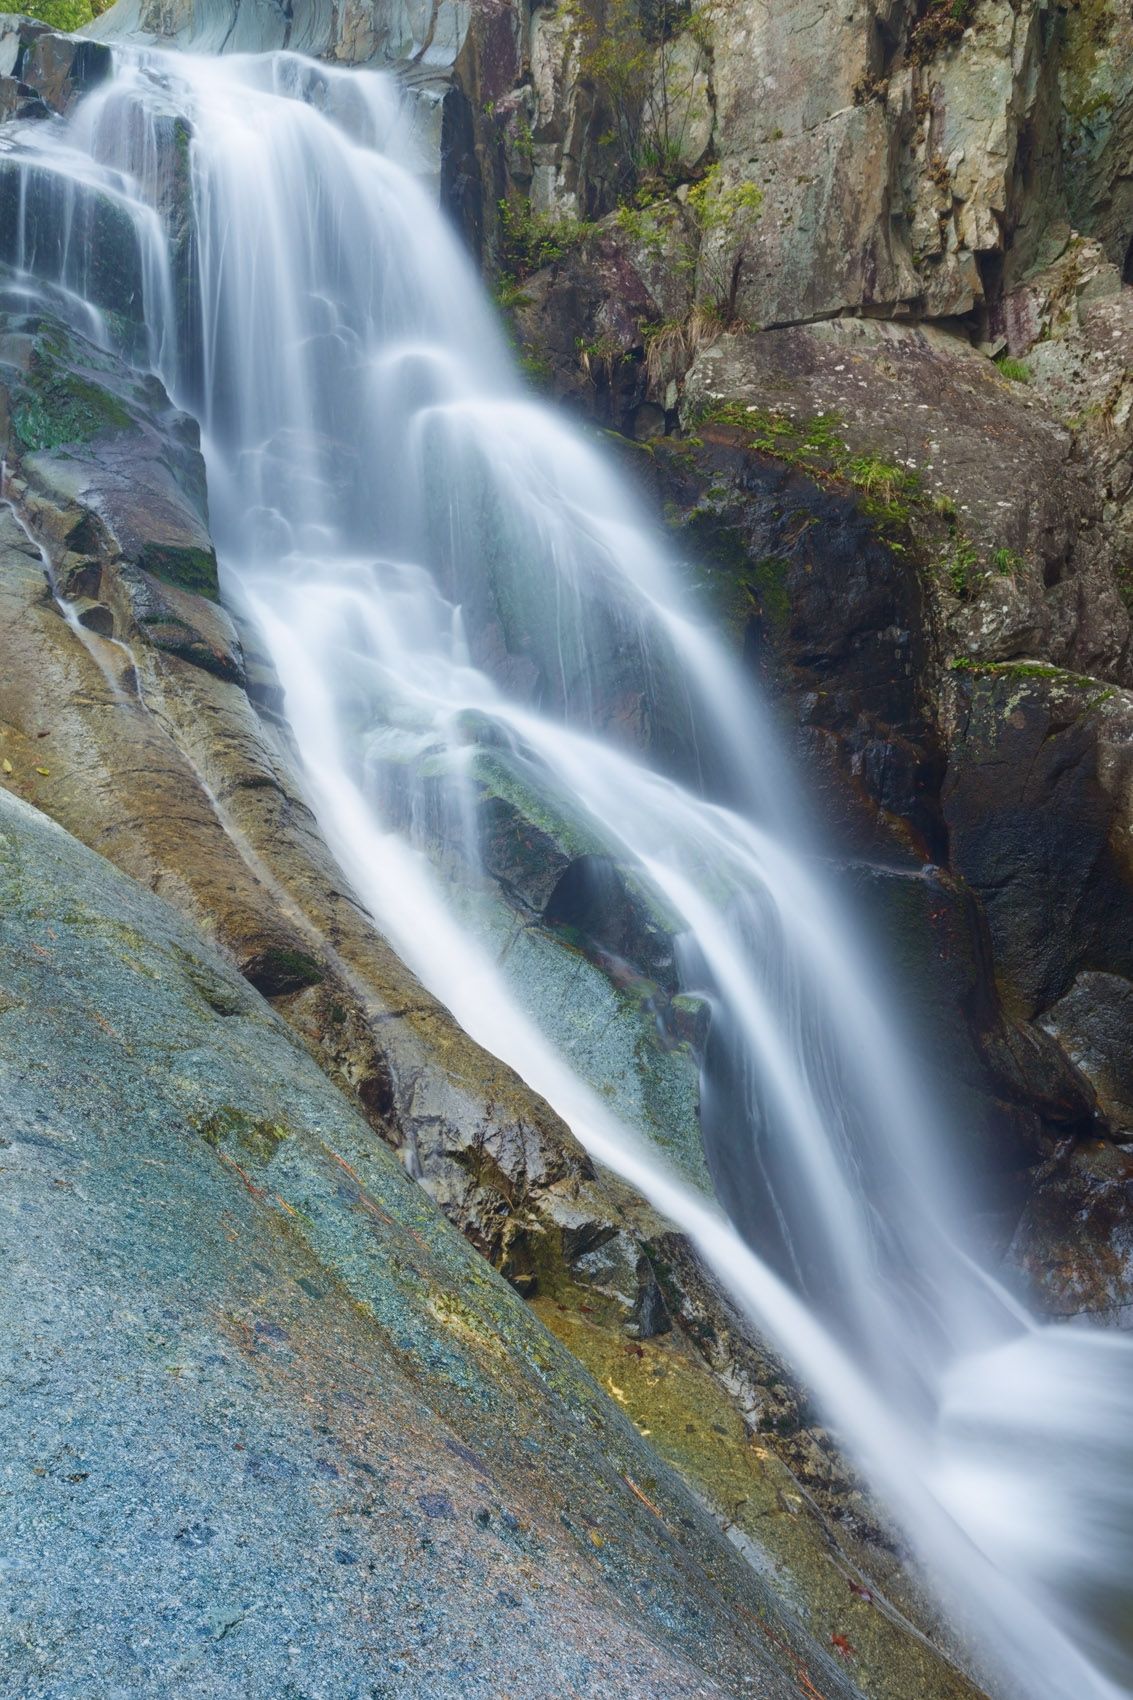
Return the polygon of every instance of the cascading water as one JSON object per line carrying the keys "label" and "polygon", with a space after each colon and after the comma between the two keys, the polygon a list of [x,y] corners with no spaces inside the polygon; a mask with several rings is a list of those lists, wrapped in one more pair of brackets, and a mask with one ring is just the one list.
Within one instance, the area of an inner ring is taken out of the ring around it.
{"label": "cascading water", "polygon": [[[754,1320],[792,1361],[906,1529],[995,1681],[1028,1700],[1081,1700],[1130,1692],[1133,1672],[1128,1616],[1133,1550],[1133,1353],[1124,1339],[1070,1327],[1037,1327],[968,1252],[946,1151],[849,925],[815,868],[774,743],[750,689],[680,596],[661,544],[605,460],[522,390],[473,271],[419,179],[407,101],[390,77],[331,69],[289,54],[223,60],[119,49],[114,78],[83,100],[67,123],[9,128],[0,167],[9,291],[44,293],[89,336],[156,366],[176,400],[199,417],[226,594],[252,614],[286,689],[286,711],[324,833],[385,934],[474,1037],[509,1062],[558,1109],[597,1158],[622,1174],[686,1231]],[[490,774],[576,846],[598,909],[610,882],[653,934],[674,937],[681,984],[711,1009],[709,1162],[740,1237],[712,1199],[680,1180],[554,1027],[505,947],[517,924],[484,873],[480,804]]]}

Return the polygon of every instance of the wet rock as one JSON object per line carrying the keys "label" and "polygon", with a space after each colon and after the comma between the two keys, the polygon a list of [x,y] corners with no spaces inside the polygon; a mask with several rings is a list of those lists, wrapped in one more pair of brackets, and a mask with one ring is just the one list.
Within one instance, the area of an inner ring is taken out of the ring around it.
{"label": "wet rock", "polygon": [[[9,778],[200,923],[237,963],[265,950],[301,951],[326,967],[323,981],[277,996],[278,1007],[327,1072],[363,1107],[373,1134],[389,1142],[474,1247],[557,1321],[584,1316],[587,1351],[617,1353],[663,1322],[662,1304],[673,1325],[638,1348],[698,1357],[726,1407],[777,1414],[766,1440],[809,1457],[806,1425],[784,1371],[751,1345],[749,1332],[674,1233],[614,1176],[598,1173],[556,1117],[508,1071],[473,1045],[409,976],[348,892],[313,826],[283,757],[238,685],[164,654],[156,665],[143,637],[135,652],[144,693],[117,700],[95,657],[124,667],[121,651],[86,649],[45,598],[39,555],[12,523],[1,558],[8,665],[0,676],[0,721],[16,754],[51,710],[53,775],[49,781]],[[236,1177],[241,1169],[262,1192],[262,1165],[288,1164],[297,1148],[295,1118],[225,1088],[204,1113],[196,1142]],[[259,1003],[248,983],[195,955],[185,963],[185,1013],[243,1030]],[[334,1207],[373,1223],[355,1154],[333,1168]],[[468,1311],[463,1292],[434,1307],[456,1339],[492,1337]],[[955,1679],[933,1656],[915,1652],[917,1692],[953,1694]],[[843,1494],[828,1463],[827,1515],[864,1526],[858,1490]],[[816,1521],[789,1561],[822,1573],[828,1538]],[[335,1284],[325,1269],[316,1267],[297,1277],[295,1291],[321,1311]],[[256,1332],[250,1323],[261,1359],[277,1365],[281,1346]],[[904,1667],[903,1637],[880,1658],[886,1668]],[[612,1557],[610,1539],[600,1550],[572,1516],[587,1551]],[[713,1488],[708,1499],[723,1519],[733,1508]],[[742,1443],[735,1468],[753,1468],[754,1456]],[[480,1446],[477,1422],[478,1479],[491,1458]],[[631,1469],[633,1480],[656,1502],[650,1483]],[[292,1350],[297,1350],[293,1319],[283,1317]],[[270,870],[270,886],[251,873]],[[307,1194],[294,1207],[309,1215]]]}
{"label": "wet rock", "polygon": [[[1073,1061],[1042,1029],[1006,1011],[996,984],[997,961],[985,916],[976,895],[955,875],[934,867],[914,872],[850,863],[842,879],[855,913],[881,944],[898,991],[904,1038],[930,1101],[955,1142],[955,1159],[981,1215],[977,1230],[990,1260],[1001,1256],[1055,1142],[1095,1137],[1100,1124],[1094,1092]],[[885,1179],[878,1177],[878,1195],[884,1197]]]}
{"label": "wet rock", "polygon": [[[965,1138],[964,1163],[983,1202],[979,1231],[991,1257],[1003,1252],[1055,1146],[1094,1138],[1107,1124],[1089,1077],[1034,1019],[1099,948],[1119,951],[1128,934],[1125,832],[1128,698],[1115,686],[1036,662],[985,663],[940,652],[970,608],[986,610],[1001,593],[993,584],[970,603],[955,600],[939,552],[955,546],[956,522],[921,493],[936,464],[909,451],[911,429],[956,446],[940,456],[967,535],[993,538],[997,524],[1033,523],[1033,500],[1023,481],[1029,432],[987,361],[916,336],[877,335],[874,327],[826,326],[723,342],[694,361],[684,402],[694,441],[656,444],[642,478],[670,519],[690,580],[716,609],[774,696],[818,793],[825,820],[850,855],[848,889],[897,977],[930,1094]],[[970,407],[982,408],[1002,443],[1012,433],[1017,481],[972,468],[960,420]],[[1081,558],[1081,640],[1092,654],[1104,602],[1091,589],[1100,564]],[[892,409],[907,377],[921,425],[901,411],[906,453],[895,460]],[[1041,614],[1047,568],[1015,586],[1028,621]],[[747,1202],[761,1246],[775,1239],[744,1176],[727,1193]],[[1059,446],[1050,472],[1061,466],[1084,501],[1093,499]],[[1074,548],[1052,507],[1050,548]],[[1026,995],[1015,984],[1030,950],[1038,957]],[[869,486],[880,465],[894,488],[879,500]],[[1039,405],[1034,443],[1056,441]],[[1102,651],[1116,664],[1123,639],[1113,627]],[[1052,925],[1050,890],[1072,894]],[[1099,581],[1113,599],[1111,567]]]}
{"label": "wet rock", "polygon": [[941,758],[921,693],[920,680],[929,651],[927,610],[921,585],[905,560],[885,543],[849,488],[824,489],[802,470],[749,449],[741,433],[706,422],[694,450],[659,444],[653,458],[659,485],[688,578],[729,629],[765,688],[778,697],[830,828],[856,849],[914,854],[939,845],[940,825],[934,794]]}
{"label": "wet rock", "polygon": [[1133,1322],[1133,1147],[1104,1143],[1065,1149],[1053,1159],[1044,1185],[1035,1191],[1023,1215],[1009,1253],[1008,1262],[1035,1305],[1055,1315],[1128,1328]]}
{"label": "wet rock", "polygon": [[639,1338],[653,1338],[671,1331],[673,1324],[665,1299],[652,1264],[646,1259],[642,1259],[638,1266],[639,1288],[633,1314],[634,1323]]}
{"label": "wet rock", "polygon": [[6,464],[25,513],[48,550],[58,592],[81,603],[79,620],[100,635],[140,640],[226,679],[242,679],[242,660],[234,627],[218,606],[217,560],[208,531],[204,472],[195,424],[171,405],[158,380],[135,373],[49,315],[0,316],[0,376],[8,425]]}
{"label": "wet rock", "polygon": [[1065,116],[1065,179],[1069,214],[1075,227],[1099,238],[1113,264],[1126,267],[1126,282],[1132,281],[1127,263],[1133,223],[1133,185],[1119,161],[1127,157],[1133,137],[1133,25],[1126,9],[1104,0],[1087,13],[1075,10],[1064,19],[1062,49],[1059,60],[1060,93]]}
{"label": "wet rock", "polygon": [[75,600],[75,611],[80,624],[102,637],[112,637],[114,633],[114,625],[113,614],[109,607],[100,602]]}
{"label": "wet rock", "polygon": [[302,951],[275,948],[259,952],[241,962],[242,971],[249,982],[263,995],[269,998],[283,996],[320,983],[325,978],[325,970],[314,957]]}
{"label": "wet rock", "polygon": [[37,91],[15,77],[1,76],[0,81],[0,123],[12,119],[25,120],[49,117],[49,108]]}
{"label": "wet rock", "polygon": [[1101,243],[1074,237],[1054,264],[1028,278],[1004,297],[991,327],[1032,387],[1075,438],[1076,452],[1089,467],[1103,501],[1103,523],[1116,564],[1117,585],[1127,600],[1133,567],[1133,289],[1129,277],[1122,281],[1121,263],[1110,262]]}
{"label": "wet rock", "polygon": [[419,1496],[419,1503],[424,1514],[430,1518],[452,1518],[455,1514],[452,1502],[448,1495],[443,1493],[427,1493]]}
{"label": "wet rock", "polygon": [[36,90],[51,109],[58,113],[64,112],[74,99],[109,76],[111,71],[111,52],[104,44],[28,27],[26,20],[21,33],[21,52],[17,59],[17,70],[21,80]]}
{"label": "wet rock", "polygon": [[[67,313],[69,292],[79,285],[77,256],[81,255],[81,293],[116,325],[131,353],[145,350],[143,261],[136,228],[125,203],[92,187],[73,185],[15,149],[0,156],[0,261],[17,275],[13,292],[19,307],[26,311],[26,285],[20,285],[21,249],[31,225],[36,229],[40,272],[59,286],[58,304]],[[94,435],[108,412],[108,403],[90,388],[89,375],[79,387],[67,375],[65,360],[63,371],[43,373],[40,418],[30,421],[42,445],[70,439],[63,433],[77,425],[83,441]],[[50,348],[40,348],[40,363],[49,365]],[[51,395],[51,378],[61,394]],[[72,247],[68,247],[64,233],[70,231]],[[4,276],[5,294],[11,285]]]}
{"label": "wet rock", "polygon": [[680,323],[693,307],[692,270],[674,262],[695,259],[695,228],[679,202],[608,216],[582,244],[570,248],[561,262],[521,281],[513,316],[518,338],[541,374],[542,388],[589,419],[632,435],[647,436],[643,411],[647,409],[654,426],[666,410],[657,408],[647,363],[645,327]]}
{"label": "wet rock", "polygon": [[1102,494],[1077,456],[1072,435],[1025,386],[1003,378],[992,362],[961,339],[924,327],[840,321],[749,337],[727,336],[704,350],[689,372],[683,405],[688,418],[732,398],[767,413],[804,422],[827,419],[845,453],[867,473],[871,460],[912,475],[926,498],[916,529],[932,546],[935,571],[921,577],[936,606],[943,646],[962,656],[991,661],[1038,654],[1083,671],[1119,677],[1129,636],[1129,618],[1114,577],[1120,556],[1103,528]]}
{"label": "wet rock", "polygon": [[942,794],[954,865],[984,903],[1000,980],[1018,1011],[1030,1018],[1063,997],[1081,968],[1125,976],[1133,970],[1133,886],[1130,882],[1125,814],[1130,756],[1128,699],[1093,680],[1042,666],[1023,664],[957,674],[957,732]]}
{"label": "wet rock", "polygon": [[1087,970],[1077,974],[1064,996],[1050,1006],[1041,1017],[1042,1026],[1057,1039],[1078,1070],[1094,1085],[1101,1106],[1111,1125],[1123,1135],[1133,1131],[1133,1058],[1130,1054],[1129,1036],[1133,1031],[1133,981],[1118,975]]}
{"label": "wet rock", "polygon": [[204,471],[196,425],[173,407],[157,379],[134,372],[48,314],[9,314],[0,319],[0,379],[6,387],[7,463],[27,487],[23,498],[37,525],[62,551],[108,553],[179,590],[216,597],[216,554],[208,534]]}

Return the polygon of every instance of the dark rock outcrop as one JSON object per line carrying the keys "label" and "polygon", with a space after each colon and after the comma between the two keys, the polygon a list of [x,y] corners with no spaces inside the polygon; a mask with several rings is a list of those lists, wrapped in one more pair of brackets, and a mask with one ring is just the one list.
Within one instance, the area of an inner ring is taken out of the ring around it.
{"label": "dark rock outcrop", "polygon": [[1037,666],[1006,667],[956,674],[956,730],[943,796],[953,862],[981,901],[989,925],[1000,982],[1009,1001],[1024,1017],[1033,1018],[1063,998],[1083,969],[1128,977],[1133,969],[1133,869],[1130,865],[1126,805],[1133,760],[1128,699],[1096,681]]}

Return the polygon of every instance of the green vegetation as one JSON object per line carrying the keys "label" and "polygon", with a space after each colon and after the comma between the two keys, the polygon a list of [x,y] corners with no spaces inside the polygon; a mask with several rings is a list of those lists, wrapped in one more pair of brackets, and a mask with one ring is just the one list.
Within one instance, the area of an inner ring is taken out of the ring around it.
{"label": "green vegetation", "polygon": [[1024,384],[1030,383],[1031,379],[1030,369],[1025,362],[1006,355],[999,355],[995,361],[995,365],[1003,377],[1013,382]]}
{"label": "green vegetation", "polygon": [[525,308],[531,304],[532,299],[519,283],[509,277],[502,277],[496,284],[494,292],[496,303],[502,312],[507,313]]}
{"label": "green vegetation", "polygon": [[833,413],[802,419],[733,401],[711,403],[696,415],[694,429],[723,425],[739,434],[746,448],[771,455],[798,468],[820,484],[848,487],[857,493],[859,510],[873,522],[879,537],[894,554],[907,554],[915,544],[923,559],[925,539],[940,538],[934,559],[936,570],[959,600],[972,600],[991,573],[1013,578],[1027,567],[1024,556],[1003,546],[985,554],[963,530],[953,498],[928,492],[918,471],[873,455],[855,453],[846,445],[844,423]]}
{"label": "green vegetation", "polygon": [[215,600],[219,599],[218,569],[215,553],[211,548],[189,545],[165,544],[150,542],[145,547],[139,562],[145,571],[162,580],[188,592]]}
{"label": "green vegetation", "polygon": [[611,377],[615,366],[625,361],[632,361],[634,355],[615,338],[606,333],[588,341],[579,337],[576,342],[580,365],[584,373],[592,379],[599,371],[607,377]]}
{"label": "green vegetation", "polygon": [[986,575],[980,559],[979,552],[973,543],[956,527],[943,556],[942,565],[944,573],[954,593],[962,600],[971,599],[979,589]]}
{"label": "green vegetation", "polygon": [[501,291],[513,293],[524,280],[547,265],[561,259],[572,249],[581,245],[591,237],[596,226],[584,221],[532,211],[530,200],[514,201],[503,199],[498,203],[501,239]]}
{"label": "green vegetation", "polygon": [[741,433],[748,448],[773,455],[798,467],[821,482],[845,483],[861,494],[860,509],[874,521],[891,546],[901,547],[901,532],[912,520],[914,504],[923,503],[922,481],[914,471],[874,456],[852,454],[844,442],[842,422],[832,413],[803,420],[734,402],[711,405],[697,416],[697,426],[723,424]]}
{"label": "green vegetation", "polygon": [[791,611],[789,584],[790,561],[781,556],[761,557],[751,569],[751,579],[764,617],[777,635],[782,635],[788,627]]}
{"label": "green vegetation", "polygon": [[1062,29],[1061,75],[1065,108],[1070,124],[1069,140],[1074,147],[1091,140],[1113,120],[1114,94],[1107,85],[1113,77],[1109,67],[1114,29],[1121,11],[1102,0],[1077,0],[1076,4],[1067,8]]}
{"label": "green vegetation", "polygon": [[952,659],[948,664],[949,671],[1019,682],[1046,680],[1063,688],[1092,692],[1090,698],[1081,707],[1081,714],[1093,712],[1115,697],[1117,693],[1112,687],[1101,686],[1095,677],[1077,674],[1051,664],[1026,661],[1005,661],[1001,662],[981,661],[974,657],[964,656]]}
{"label": "green vegetation", "polygon": [[[698,276],[698,290],[701,300],[693,310],[685,339],[700,347],[701,335],[709,320],[716,322],[714,332],[735,325],[739,284],[749,257],[746,236],[750,222],[759,216],[763,199],[762,191],[748,180],[726,185],[720,164],[713,164],[689,187],[686,204],[695,229],[695,241],[676,231],[679,216],[675,205],[648,188],[639,191],[634,200],[623,204],[616,213],[617,226],[656,259],[670,253],[675,270]],[[739,237],[734,248],[727,239],[735,228]],[[705,237],[725,238],[705,246]],[[673,327],[655,327],[662,331]]]}
{"label": "green vegetation", "polygon": [[642,193],[634,203],[623,203],[616,211],[615,218],[618,228],[632,240],[641,244],[652,258],[661,259],[672,240],[673,228],[677,218],[676,210],[670,202],[659,200],[647,193]]}
{"label": "green vegetation", "polygon": [[532,351],[518,355],[518,362],[521,369],[528,378],[537,385],[547,385],[553,377],[553,366],[549,359]]}
{"label": "green vegetation", "polygon": [[[495,288],[496,302],[505,317],[530,305],[531,298],[523,288],[524,282],[541,268],[561,259],[573,249],[585,243],[594,232],[595,226],[584,221],[533,212],[528,197],[521,200],[502,199],[499,203],[501,245],[500,272]],[[513,330],[507,326],[519,366],[536,385],[546,385],[554,374],[551,362],[541,353],[522,349]]]}
{"label": "green vegetation", "polygon": [[715,507],[716,503],[726,504],[730,493],[723,488],[704,493],[703,504],[686,517],[678,513],[671,517],[680,524],[682,543],[687,546],[702,575],[698,588],[712,601],[718,620],[740,637],[755,611],[761,614],[774,634],[782,635],[789,625],[791,609],[789,582],[791,561],[783,555],[770,555],[753,559],[742,530],[731,522],[726,507]]}
{"label": "green vegetation", "polygon": [[321,983],[325,977],[323,969],[317,961],[305,952],[285,947],[270,947],[256,960],[256,972],[246,971],[253,984],[267,996],[273,996]]}
{"label": "green vegetation", "polygon": [[710,21],[703,8],[694,14],[687,0],[609,0],[600,12],[587,9],[579,19],[581,43],[580,77],[594,89],[599,107],[608,114],[610,127],[599,139],[611,156],[611,176],[623,192],[645,183],[671,188],[682,179],[685,140],[691,124],[706,115],[698,109],[704,98],[698,84],[710,60]]}
{"label": "green vegetation", "polygon": [[[686,344],[697,345],[708,318],[715,315],[725,327],[735,324],[739,285],[748,257],[746,234],[762,205],[762,191],[752,182],[726,183],[718,162],[696,177],[685,152],[690,125],[708,117],[698,109],[711,56],[711,18],[703,5],[694,13],[688,0],[608,0],[600,18],[588,12],[579,19],[580,79],[593,90],[597,109],[609,115],[610,128],[599,137],[599,147],[611,151],[600,173],[622,199],[614,216],[618,228],[655,260],[670,255],[677,269],[696,277],[700,318],[673,333]],[[524,303],[519,289],[524,280],[586,242],[596,230],[594,223],[533,211],[529,198],[500,200],[500,304],[505,311]],[[685,219],[671,191],[690,180]],[[525,121],[520,121],[519,152],[532,142]]]}
{"label": "green vegetation", "polygon": [[64,445],[84,443],[106,433],[131,429],[133,423],[130,413],[119,398],[93,381],[79,377],[62,363],[66,353],[55,343],[44,338],[31,359],[27,381],[13,401],[13,424],[24,447],[34,451],[54,449]]}
{"label": "green vegetation", "polygon": [[[749,258],[747,236],[751,221],[758,217],[762,204],[762,193],[754,183],[743,181],[729,185],[724,183],[721,167],[715,163],[689,191],[687,202],[699,232],[700,242],[691,263],[698,275],[698,294],[707,300],[724,326],[729,328],[737,323],[737,304],[741,279]],[[738,227],[738,240],[733,244],[733,231]],[[725,239],[705,242],[705,237]]]}
{"label": "green vegetation", "polygon": [[112,4],[114,0],[29,0],[28,4],[21,6],[22,15],[38,20],[63,33],[79,32]]}
{"label": "green vegetation", "polygon": [[721,165],[713,164],[699,181],[689,189],[687,203],[702,235],[726,228],[741,214],[758,215],[762,205],[763,193],[751,182],[742,182],[729,186],[724,186]]}
{"label": "green vegetation", "polygon": [[[526,306],[530,300],[522,283],[538,270],[561,259],[591,239],[597,227],[593,223],[531,212],[530,201],[500,201],[502,274],[496,286],[496,300],[505,313]],[[721,249],[715,271],[707,275],[708,300],[695,305],[681,320],[640,326],[651,383],[657,383],[667,368],[687,368],[700,348],[736,323],[736,297],[748,250],[742,241],[737,250]],[[690,190],[687,201],[699,237],[729,230],[736,219],[757,216],[762,203],[761,190],[747,181],[725,186],[719,166],[714,164]],[[618,227],[658,259],[673,242],[673,229],[678,219],[677,207],[642,190],[634,202],[621,205],[615,216]],[[608,375],[615,362],[632,356],[606,336],[578,342],[580,365],[589,377],[602,370]],[[680,238],[676,263],[691,272],[697,271],[701,244]],[[549,375],[547,363],[538,356],[521,361],[539,380]]]}
{"label": "green vegetation", "polygon": [[656,387],[669,370],[686,370],[701,348],[716,340],[726,327],[719,311],[712,305],[696,305],[682,319],[654,324],[644,324],[640,327],[644,343],[647,376],[651,385]]}
{"label": "green vegetation", "polygon": [[1014,578],[1025,566],[1025,558],[1016,552],[1004,547],[1000,547],[991,552],[990,563],[991,571],[999,575]]}

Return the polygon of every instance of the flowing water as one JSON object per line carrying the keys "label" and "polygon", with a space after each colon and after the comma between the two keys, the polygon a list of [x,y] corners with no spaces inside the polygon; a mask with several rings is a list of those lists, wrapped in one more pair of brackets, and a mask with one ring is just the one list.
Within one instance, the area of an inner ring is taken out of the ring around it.
{"label": "flowing water", "polygon": [[[588,1148],[684,1228],[745,1309],[793,1364],[902,1524],[992,1681],[1028,1700],[1083,1700],[1129,1693],[1133,1493],[1133,1352],[1123,1337],[1034,1323],[979,1265],[965,1244],[967,1204],[948,1157],[958,1144],[925,1099],[876,975],[823,875],[761,705],[679,586],[660,537],[606,457],[525,392],[473,269],[435,206],[408,96],[385,74],[341,71],[285,54],[220,59],[119,48],[113,76],[62,122],[8,127],[0,154],[0,250],[14,295],[44,297],[89,337],[159,371],[175,400],[199,418],[225,594],[257,624],[286,691],[286,713],[323,832],[384,933],[473,1036],[512,1065],[562,1113]],[[485,799],[501,799],[573,858],[559,904],[594,932],[620,914],[712,1016],[703,1087],[707,1155],[721,1203],[670,1168],[594,1060],[550,1014],[524,956],[506,948],[520,923],[485,864]]]}

